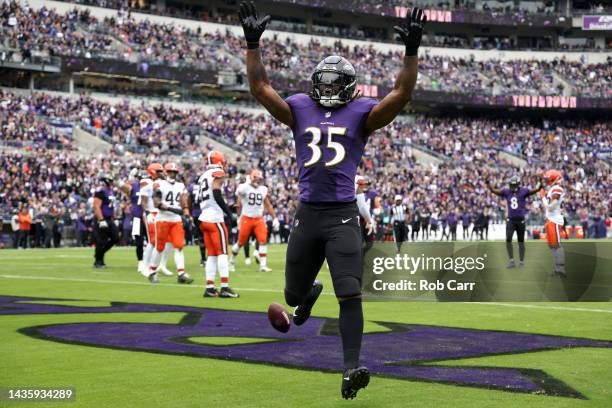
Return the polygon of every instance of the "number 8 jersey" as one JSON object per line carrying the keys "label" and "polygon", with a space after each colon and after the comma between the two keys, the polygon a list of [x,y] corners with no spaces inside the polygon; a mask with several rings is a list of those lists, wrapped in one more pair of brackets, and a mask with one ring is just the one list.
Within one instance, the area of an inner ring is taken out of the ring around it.
{"label": "number 8 jersey", "polygon": [[264,212],[264,201],[268,193],[268,189],[266,186],[260,185],[256,187],[247,182],[240,184],[236,190],[236,195],[240,196],[242,208],[241,214],[254,218],[262,217]]}
{"label": "number 8 jersey", "polygon": [[368,98],[358,98],[336,109],[322,107],[304,93],[293,95],[285,100],[291,108],[294,120],[293,133],[295,143],[297,164],[299,168],[299,180],[300,202],[351,202],[355,200],[354,182],[358,166],[363,155],[367,138],[364,129],[365,122],[371,110],[378,102]]}
{"label": "number 8 jersey", "polygon": [[212,190],[213,186],[213,182],[215,178],[225,177],[225,171],[220,167],[214,166],[209,168],[202,174],[198,180],[198,184],[199,188],[197,192],[197,201],[200,203],[201,213],[198,219],[203,222],[216,223],[224,223],[224,212],[214,199]]}

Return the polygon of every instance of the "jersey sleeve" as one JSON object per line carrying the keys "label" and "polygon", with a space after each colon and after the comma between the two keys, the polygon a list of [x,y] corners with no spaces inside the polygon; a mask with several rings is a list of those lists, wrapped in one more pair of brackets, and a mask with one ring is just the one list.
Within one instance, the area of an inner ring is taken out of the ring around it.
{"label": "jersey sleeve", "polygon": [[508,198],[510,194],[510,192],[509,188],[506,187],[500,190],[500,191],[502,195],[504,198]]}
{"label": "jersey sleeve", "polygon": [[288,103],[292,110],[297,109],[301,109],[306,108],[312,105],[312,99],[307,95],[303,93],[298,93],[291,96],[285,99],[285,102]]}

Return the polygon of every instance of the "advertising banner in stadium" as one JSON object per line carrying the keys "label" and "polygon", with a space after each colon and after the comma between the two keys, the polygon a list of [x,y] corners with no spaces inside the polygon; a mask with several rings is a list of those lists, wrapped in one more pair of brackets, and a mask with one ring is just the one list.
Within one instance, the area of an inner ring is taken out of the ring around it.
{"label": "advertising banner in stadium", "polygon": [[582,20],[582,30],[612,30],[612,15],[583,15]]}
{"label": "advertising banner in stadium", "polygon": [[608,301],[612,300],[612,242],[580,242],[574,241],[561,244],[565,251],[565,276],[553,275],[554,265],[552,252],[544,242],[527,242],[524,267],[507,268],[506,242],[405,243],[398,254],[395,243],[376,243],[366,254],[364,260],[363,290],[366,300],[377,301],[392,301],[405,300],[479,302],[499,301],[564,302],[585,302]]}

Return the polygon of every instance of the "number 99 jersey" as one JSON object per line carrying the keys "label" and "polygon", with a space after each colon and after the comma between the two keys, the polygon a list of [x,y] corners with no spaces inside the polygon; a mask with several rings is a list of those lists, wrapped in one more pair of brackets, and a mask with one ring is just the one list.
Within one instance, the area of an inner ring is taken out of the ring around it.
{"label": "number 99 jersey", "polygon": [[260,185],[256,187],[249,183],[243,183],[238,186],[236,193],[240,198],[242,207],[241,214],[254,218],[262,217],[264,212],[264,201],[268,193],[268,189],[266,186]]}
{"label": "number 99 jersey", "polygon": [[213,197],[213,179],[225,177],[225,173],[223,169],[215,166],[208,169],[202,174],[198,180],[198,185],[199,187],[196,193],[197,201],[200,203],[201,213],[198,219],[203,222],[214,223],[224,223],[224,213]]}

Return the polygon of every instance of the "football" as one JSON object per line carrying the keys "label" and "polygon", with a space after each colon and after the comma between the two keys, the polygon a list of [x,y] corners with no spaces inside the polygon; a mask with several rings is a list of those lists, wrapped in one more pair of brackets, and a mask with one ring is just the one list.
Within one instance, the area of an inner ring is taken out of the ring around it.
{"label": "football", "polygon": [[288,313],[286,309],[281,305],[277,303],[271,303],[268,309],[268,317],[271,324],[275,329],[283,333],[289,332],[290,327],[290,318]]}

